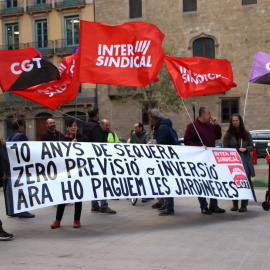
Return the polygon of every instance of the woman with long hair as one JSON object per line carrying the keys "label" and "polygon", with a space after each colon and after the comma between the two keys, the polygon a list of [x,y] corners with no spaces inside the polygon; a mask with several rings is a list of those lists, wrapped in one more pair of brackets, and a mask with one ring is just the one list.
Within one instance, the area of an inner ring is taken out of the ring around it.
{"label": "woman with long hair", "polygon": [[[89,142],[88,138],[84,135],[83,135],[78,132],[78,128],[76,120],[73,118],[68,118],[66,122],[66,129],[68,132],[65,136],[65,140],[71,142]],[[80,220],[82,207],[82,202],[75,202],[74,207],[75,207],[74,212],[74,221],[73,228],[80,228],[81,226]],[[65,204],[60,204],[57,206],[56,219],[51,225],[51,228],[54,229],[60,227],[60,223],[62,219],[64,212],[65,208]]]}
{"label": "woman with long hair", "polygon": [[[238,114],[233,114],[230,120],[229,128],[226,133],[223,140],[223,148],[236,148],[241,156],[244,167],[248,178],[255,176],[255,172],[252,159],[250,154],[253,150],[253,142],[250,134],[245,128],[242,117]],[[247,210],[248,200],[241,200],[241,206],[238,210],[238,200],[233,200],[233,206],[230,211],[246,212]]]}

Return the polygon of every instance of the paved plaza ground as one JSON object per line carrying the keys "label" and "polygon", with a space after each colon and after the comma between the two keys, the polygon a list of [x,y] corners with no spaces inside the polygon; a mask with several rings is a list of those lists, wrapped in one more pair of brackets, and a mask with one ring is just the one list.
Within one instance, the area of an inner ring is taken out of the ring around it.
{"label": "paved plaza ground", "polygon": [[256,187],[257,203],[250,201],[247,213],[231,212],[232,201],[220,200],[219,206],[226,209],[226,214],[214,214],[209,216],[201,215],[197,198],[175,198],[175,216],[159,217],[157,211],[150,207],[153,202],[143,203],[139,200],[136,206],[132,206],[129,200],[109,200],[109,206],[117,211],[117,215],[106,215],[90,213],[90,202],[84,202],[81,221],[83,226],[79,229],[72,229],[74,205],[67,206],[60,228],[54,230],[50,229],[50,224],[55,218],[56,207],[49,207],[31,211],[37,217],[33,219],[24,219],[5,217],[4,196],[0,189],[0,216],[7,231],[14,234],[14,240],[0,242],[0,269],[36,269],[145,269],[149,270],[166,269],[241,269],[245,270],[254,269],[268,270],[270,263],[270,211],[264,211],[261,206],[264,200],[268,178],[268,167],[265,160],[260,159],[256,169],[257,174],[253,183],[261,182],[264,187]]}

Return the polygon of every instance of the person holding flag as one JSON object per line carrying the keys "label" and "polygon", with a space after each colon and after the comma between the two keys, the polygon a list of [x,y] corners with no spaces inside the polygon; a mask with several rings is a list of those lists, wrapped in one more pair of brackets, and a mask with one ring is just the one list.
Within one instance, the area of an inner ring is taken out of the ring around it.
{"label": "person holding flag", "polygon": [[[188,125],[184,137],[184,145],[194,146],[215,147],[215,140],[222,138],[221,128],[218,123],[217,118],[211,115],[210,108],[206,107],[200,107],[199,112],[199,117],[194,121]],[[202,197],[198,197],[202,214],[210,215],[213,213],[225,213],[225,210],[218,207],[218,203],[216,199],[211,198],[209,207],[208,209],[208,204],[206,198]],[[209,122],[212,121],[212,123]]]}

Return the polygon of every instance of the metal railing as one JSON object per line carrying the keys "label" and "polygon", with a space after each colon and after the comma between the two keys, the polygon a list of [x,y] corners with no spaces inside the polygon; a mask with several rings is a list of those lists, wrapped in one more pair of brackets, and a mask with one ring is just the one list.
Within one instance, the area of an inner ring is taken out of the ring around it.
{"label": "metal railing", "polygon": [[72,39],[63,39],[55,40],[55,54],[60,55],[72,54],[75,47],[78,47],[79,43],[79,38],[76,38]]}
{"label": "metal railing", "polygon": [[79,8],[85,6],[85,0],[65,0],[63,1],[59,1],[55,2],[55,8],[58,9],[63,9],[68,8],[75,7]]}
{"label": "metal railing", "polygon": [[33,42],[27,43],[29,48],[34,48],[44,55],[51,56],[54,54],[54,41],[52,40],[47,40],[49,41],[39,42]]}
{"label": "metal railing", "polygon": [[23,43],[16,43],[13,45],[6,45],[8,44],[4,45],[0,45],[0,50],[7,50],[20,49],[27,48],[27,44]]}
{"label": "metal railing", "polygon": [[48,11],[52,10],[52,4],[50,0],[46,0],[46,3],[42,3],[38,4],[37,5],[36,0],[30,0],[32,1],[28,1],[26,8],[26,12],[31,13],[39,12],[44,11]]}
{"label": "metal railing", "polygon": [[19,6],[18,5],[18,1],[16,1],[12,2],[13,6],[9,6],[7,2],[8,1],[1,1],[1,3],[0,16],[5,17],[17,15],[22,15],[24,12],[24,8]]}

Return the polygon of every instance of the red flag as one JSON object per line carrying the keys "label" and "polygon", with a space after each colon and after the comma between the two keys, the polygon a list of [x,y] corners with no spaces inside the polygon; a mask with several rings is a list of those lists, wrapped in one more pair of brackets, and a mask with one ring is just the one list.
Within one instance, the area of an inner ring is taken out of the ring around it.
{"label": "red flag", "polygon": [[79,91],[80,83],[77,83],[76,87],[77,71],[77,64],[78,54],[75,54],[64,58],[61,64],[59,69],[61,76],[60,80],[53,81],[47,84],[39,85],[26,89],[22,91],[10,91],[13,93],[40,104],[54,110],[61,104],[65,104],[75,99]]}
{"label": "red flag", "polygon": [[14,90],[24,89],[40,84],[49,82],[60,78],[58,69],[39,52],[31,47],[27,49],[11,50],[0,50],[0,82],[1,88],[3,92]]}
{"label": "red flag", "polygon": [[177,58],[175,57],[165,56],[164,60],[169,73],[174,84],[179,97],[187,98],[188,97],[212,94],[229,91],[233,87],[238,86],[233,81],[233,74],[230,62],[224,59],[214,59],[198,57]]}
{"label": "red flag", "polygon": [[80,21],[79,63],[79,81],[85,83],[110,84],[114,85],[133,86],[141,87],[147,85],[153,81],[158,81],[157,76],[159,71],[162,67],[165,53],[162,47],[162,41],[165,35],[154,25],[143,22],[138,22],[126,23],[114,26],[92,22]]}

